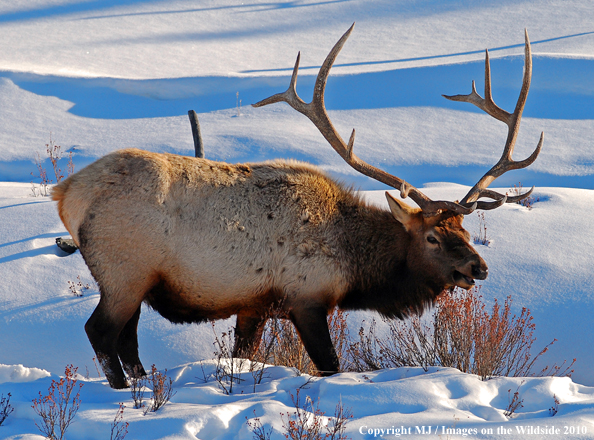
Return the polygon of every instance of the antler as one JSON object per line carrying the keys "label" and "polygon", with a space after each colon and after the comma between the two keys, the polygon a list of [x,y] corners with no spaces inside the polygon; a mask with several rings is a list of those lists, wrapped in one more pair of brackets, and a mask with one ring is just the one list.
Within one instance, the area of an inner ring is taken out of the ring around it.
{"label": "antler", "polygon": [[[521,91],[513,115],[497,106],[492,99],[491,90],[491,81],[489,55],[486,50],[485,69],[485,99],[476,92],[475,81],[472,82],[472,92],[468,95],[443,96],[448,99],[452,100],[472,103],[491,116],[507,124],[508,128],[508,135],[502,156],[499,160],[474,186],[459,203],[467,206],[474,202],[478,208],[484,210],[496,208],[504,203],[510,203],[519,201],[529,196],[535,188],[533,187],[527,192],[518,196],[510,197],[487,189],[490,183],[509,170],[525,168],[535,161],[542,147],[544,139],[544,131],[541,135],[539,142],[535,150],[527,159],[520,161],[513,161],[512,155],[519,130],[521,117],[526,101],[530,85],[532,72],[532,65],[531,50],[527,30],[525,30],[525,66]],[[475,202],[482,196],[496,200],[492,202]]]}
{"label": "antler", "polygon": [[[298,54],[289,87],[285,92],[277,94],[252,105],[258,107],[279,102],[285,102],[310,119],[333,148],[352,168],[365,175],[399,190],[402,198],[410,197],[419,205],[425,216],[435,215],[444,210],[449,210],[459,214],[466,215],[478,208],[484,210],[493,209],[505,203],[517,202],[530,195],[535,187],[522,195],[511,197],[486,189],[492,181],[509,170],[525,168],[534,162],[540,151],[544,140],[544,133],[542,133],[537,147],[530,157],[518,162],[511,158],[519,129],[522,111],[525,105],[531,80],[532,64],[530,48],[527,32],[525,34],[525,68],[522,89],[514,113],[510,114],[496,105],[491,97],[490,67],[488,52],[486,52],[485,73],[485,98],[479,97],[473,80],[471,94],[467,95],[445,96],[447,99],[472,103],[493,117],[508,124],[508,136],[503,154],[497,164],[483,176],[460,202],[442,201],[433,201],[415,187],[396,177],[363,161],[353,153],[355,130],[353,129],[348,144],[343,140],[334,127],[325,109],[324,96],[328,74],[337,56],[354,28],[354,23],[330,51],[319,71],[314,88],[314,93],[311,103],[305,103],[296,93],[296,83],[301,53]],[[481,197],[492,198],[493,202],[477,201]]]}
{"label": "antler", "polygon": [[394,188],[399,190],[402,198],[410,197],[419,205],[425,216],[434,215],[444,210],[450,210],[463,215],[471,213],[476,207],[477,203],[463,205],[459,203],[447,201],[433,201],[416,188],[403,180],[371,165],[363,161],[353,153],[353,148],[355,136],[354,128],[349,140],[346,144],[331,122],[325,108],[324,101],[324,94],[329,72],[337,56],[354,28],[354,23],[331,50],[320,69],[315,83],[313,97],[311,103],[305,103],[296,93],[296,83],[300,59],[300,53],[298,54],[289,87],[284,93],[276,94],[252,105],[258,107],[279,102],[286,102],[294,109],[308,117],[338,154],[353,168],[363,174]]}

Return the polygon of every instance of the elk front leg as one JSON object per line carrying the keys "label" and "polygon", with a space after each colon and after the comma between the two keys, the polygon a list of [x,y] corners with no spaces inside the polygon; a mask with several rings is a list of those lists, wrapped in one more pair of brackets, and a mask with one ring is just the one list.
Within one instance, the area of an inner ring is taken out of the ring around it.
{"label": "elk front leg", "polygon": [[267,320],[263,317],[255,317],[238,314],[235,329],[235,343],[233,353],[233,358],[241,358],[252,359],[259,347],[264,327]]}
{"label": "elk front leg", "polygon": [[327,320],[327,310],[323,307],[300,310],[291,310],[290,317],[297,330],[307,352],[310,358],[316,367],[320,376],[328,376],[339,372],[339,361],[335,349],[331,340]]}

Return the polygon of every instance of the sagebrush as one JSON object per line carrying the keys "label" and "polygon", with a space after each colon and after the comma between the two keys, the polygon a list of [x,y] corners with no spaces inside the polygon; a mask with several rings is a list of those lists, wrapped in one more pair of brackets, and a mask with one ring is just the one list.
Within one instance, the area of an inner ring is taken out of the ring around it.
{"label": "sagebrush", "polygon": [[484,380],[494,376],[520,376],[539,375],[570,376],[575,358],[568,367],[564,361],[561,365],[547,366],[537,373],[531,372],[535,362],[545,353],[555,340],[533,356],[532,347],[536,339],[533,335],[535,328],[530,310],[524,307],[518,316],[512,313],[512,299],[508,297],[502,306],[496,299],[489,314],[480,294],[480,287],[467,290],[457,289],[445,291],[438,299],[431,319],[424,319],[414,316],[405,321],[392,320],[386,321],[389,330],[387,338],[379,338],[376,333],[376,324],[373,320],[367,329],[360,327],[359,340],[351,344],[351,355],[357,371],[404,366],[420,366],[426,370],[430,366],[440,366],[456,368],[463,372],[476,374]]}
{"label": "sagebrush", "polygon": [[78,369],[70,365],[65,368],[65,374],[59,381],[53,380],[48,390],[48,394],[44,396],[39,391],[39,399],[34,399],[32,406],[34,410],[41,418],[41,424],[35,423],[39,430],[50,440],[62,440],[68,428],[72,422],[80,406],[81,401],[80,396],[80,391],[83,385],[78,383],[76,378]]}

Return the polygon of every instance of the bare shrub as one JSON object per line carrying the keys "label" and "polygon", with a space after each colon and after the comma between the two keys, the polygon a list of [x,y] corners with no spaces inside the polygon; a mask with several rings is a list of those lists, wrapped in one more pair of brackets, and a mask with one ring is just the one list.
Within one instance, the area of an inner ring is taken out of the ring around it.
{"label": "bare shrub", "polygon": [[352,359],[353,371],[366,371],[405,366],[420,366],[426,371],[431,366],[436,365],[437,361],[430,329],[427,325],[422,323],[420,318],[414,314],[407,322],[385,320],[388,324],[389,338],[377,338],[376,333],[376,321],[372,320],[366,333],[363,325],[359,331],[359,341],[350,345],[350,355]]}
{"label": "bare shrub", "polygon": [[98,365],[96,356],[95,355],[92,359],[96,368],[97,373],[99,378],[103,377],[102,376],[101,372]]}
{"label": "bare shrub", "polygon": [[553,398],[554,402],[552,407],[550,408],[549,409],[549,413],[551,417],[555,416],[558,413],[560,401],[556,395],[554,393]]}
{"label": "bare shrub", "polygon": [[326,437],[332,440],[348,440],[344,432],[347,424],[349,420],[353,418],[352,410],[349,408],[344,408],[341,400],[336,404],[335,410],[334,417],[329,419],[326,428],[327,432]]}
{"label": "bare shrub", "polygon": [[75,282],[70,280],[66,281],[68,282],[68,287],[70,292],[73,296],[80,297],[84,296],[84,291],[90,289],[90,284],[86,283],[83,284],[79,274],[77,277],[77,281]]}
{"label": "bare shrub", "polygon": [[484,212],[477,212],[479,220],[479,229],[477,234],[473,235],[473,241],[475,244],[479,244],[487,246],[492,242],[487,237],[487,229],[485,217]]}
{"label": "bare shrub", "polygon": [[[534,375],[531,371],[537,359],[547,351],[553,341],[534,357],[531,352],[533,343],[536,339],[533,335],[535,325],[529,309],[523,307],[519,316],[511,313],[512,300],[509,296],[502,306],[496,299],[489,314],[479,292],[480,287],[469,290],[457,289],[446,291],[438,298],[432,320],[425,325],[416,315],[405,321],[393,320],[386,321],[389,329],[389,338],[380,339],[376,335],[375,321],[366,332],[362,327],[359,332],[359,341],[351,344],[350,351],[356,371],[405,366],[420,366],[426,370],[430,366],[440,366],[456,368],[463,372],[477,374],[484,380],[493,376],[523,376]],[[535,375],[571,375],[574,361],[564,369],[565,362],[560,366],[546,367]]]}
{"label": "bare shrub", "polygon": [[349,350],[349,355],[351,367],[351,371],[361,372],[378,370],[384,368],[389,368],[396,365],[388,365],[384,362],[383,357],[380,352],[380,340],[376,335],[376,322],[373,318],[367,331],[365,329],[365,321],[363,321],[358,333],[359,340],[350,343]]}
{"label": "bare shrub", "polygon": [[43,166],[43,163],[40,155],[37,151],[34,161],[36,167],[38,175],[34,175],[32,171],[31,174],[32,176],[40,179],[40,183],[38,188],[33,182],[31,182],[33,195],[35,197],[40,196],[45,197],[49,195],[49,185],[51,182],[47,176],[47,172]]}
{"label": "bare shrub", "polygon": [[134,404],[133,409],[140,409],[145,406],[144,399],[144,395],[146,390],[147,380],[147,376],[141,376],[138,371],[138,367],[135,367],[134,375],[128,378],[128,380],[130,387],[131,396],[133,400]]}
{"label": "bare shrub", "polygon": [[294,412],[281,413],[282,425],[285,431],[284,435],[287,440],[346,440],[344,433],[345,428],[348,421],[352,416],[351,410],[344,408],[341,401],[337,404],[333,418],[324,417],[325,413],[319,409],[319,398],[315,405],[313,400],[310,396],[306,396],[304,404],[300,402],[300,395],[302,388],[298,388],[294,394],[289,393],[295,409]]}
{"label": "bare shrub", "polygon": [[57,381],[53,380],[48,390],[48,394],[44,397],[39,391],[39,399],[34,399],[32,407],[42,420],[40,425],[35,423],[39,430],[50,440],[63,440],[66,431],[72,422],[80,406],[80,390],[84,384],[79,384],[75,394],[73,394],[76,388],[77,382],[76,375],[78,369],[70,365],[66,367],[64,377]]}
{"label": "bare shrub", "polygon": [[248,427],[252,432],[254,440],[270,440],[274,429],[270,426],[267,430],[262,423],[259,417],[256,416],[256,412],[254,409],[254,418],[250,420],[246,417],[246,423]]}
{"label": "bare shrub", "polygon": [[518,409],[523,407],[523,399],[520,399],[520,395],[519,391],[521,386],[525,381],[522,381],[515,392],[511,395],[511,389],[508,390],[508,405],[504,413],[505,417],[511,418],[512,416]]}
{"label": "bare shrub", "polygon": [[61,146],[56,144],[52,138],[50,132],[50,140],[48,144],[46,144],[46,151],[52,165],[54,173],[56,179],[56,183],[60,183],[64,176],[62,171],[59,166],[58,162],[62,157]]}
{"label": "bare shrub", "polygon": [[[529,196],[517,202],[516,203],[525,207],[530,210],[533,207],[534,203],[539,202],[541,198]],[[517,196],[521,195],[524,191],[520,181],[517,185],[513,185],[509,191],[512,196]]]}
{"label": "bare shrub", "polygon": [[251,357],[253,358],[249,360],[249,370],[252,375],[253,379],[253,392],[256,392],[256,386],[261,383],[266,374],[267,368],[265,362],[257,359],[258,355],[260,359],[269,359],[276,344],[276,341],[272,339],[266,339],[259,347],[259,349],[255,356]]}
{"label": "bare shrub", "polygon": [[[451,366],[480,376],[483,380],[493,376],[508,376],[517,377],[530,375],[534,364],[548,349],[555,341],[548,345],[535,356],[531,354],[532,346],[536,339],[533,335],[535,328],[530,310],[526,306],[522,308],[519,316],[512,315],[511,309],[512,301],[509,295],[502,306],[496,299],[489,315],[479,293],[480,288],[474,288],[468,291],[458,289],[439,298],[435,315],[434,336],[441,366]],[[552,374],[569,375],[574,371],[567,369],[561,373],[560,367],[553,366],[551,370],[546,368],[537,375],[542,376],[548,371]]]}
{"label": "bare shrub", "polygon": [[246,363],[246,359],[241,359],[235,358],[233,353],[234,339],[234,331],[230,329],[219,337],[215,329],[215,322],[211,320],[211,326],[216,340],[212,343],[215,347],[214,355],[217,362],[215,370],[214,377],[222,391],[228,395],[233,393],[233,385],[238,384],[242,381],[240,374],[244,368]]}
{"label": "bare shrub", "polygon": [[167,376],[167,370],[162,373],[159,372],[154,364],[152,364],[150,376],[147,376],[147,381],[152,387],[152,396],[151,403],[144,412],[156,412],[166,404],[176,394],[173,390],[173,380]]}
{"label": "bare shrub", "polygon": [[[49,196],[49,185],[54,182],[47,177],[47,172],[43,166],[43,161],[40,154],[37,151],[34,161],[37,171],[37,176],[32,171],[31,175],[41,180],[39,188],[31,181],[33,196]],[[64,178],[64,174],[59,165],[59,161],[62,157],[62,153],[61,146],[56,144],[52,137],[51,132],[49,143],[45,145],[46,149],[47,158],[49,158],[54,174],[56,183],[59,183]],[[68,176],[74,173],[73,152],[68,152],[67,175]]]}
{"label": "bare shrub", "polygon": [[6,399],[3,394],[0,397],[0,426],[1,426],[10,414],[14,411],[14,406],[13,408],[10,404],[11,393],[8,393]]}
{"label": "bare shrub", "polygon": [[[573,358],[571,363],[567,364],[569,363],[565,359],[561,365],[553,364],[552,366],[548,366],[543,367],[541,371],[534,376],[543,377],[549,376],[552,377],[561,377],[565,376],[570,377],[574,371],[573,367],[577,359]],[[556,338],[546,346],[541,351],[538,356],[539,356],[547,352],[550,346],[552,346],[558,340]]]}
{"label": "bare shrub", "polygon": [[293,324],[289,321],[280,306],[270,308],[268,315],[268,319],[263,331],[261,343],[254,357],[254,360],[264,363],[295,368],[298,374],[304,373],[315,374],[315,368],[298,336]]}
{"label": "bare shrub", "polygon": [[73,157],[74,153],[71,151],[69,152],[68,153],[67,173],[67,176],[69,176],[74,173],[75,166],[73,161]]}
{"label": "bare shrub", "polygon": [[119,407],[115,417],[111,425],[111,431],[110,440],[123,440],[128,432],[129,422],[123,422],[123,415],[125,407],[124,403],[119,403]]}
{"label": "bare shrub", "polygon": [[305,439],[310,440],[316,440],[322,438],[321,436],[323,425],[323,418],[324,412],[319,409],[319,400],[316,405],[310,397],[306,395],[305,403],[301,405],[300,398],[301,389],[298,388],[294,394],[290,393],[291,399],[296,410],[292,413],[281,413],[282,425],[285,430],[285,438],[292,440],[301,440]]}
{"label": "bare shrub", "polygon": [[[259,346],[258,352],[262,355],[255,355],[250,359],[237,358],[234,354],[235,338],[235,330],[230,328],[219,336],[216,331],[215,326],[215,322],[211,320],[211,326],[215,339],[213,343],[215,349],[213,354],[216,360],[215,372],[207,376],[201,362],[202,375],[202,379],[205,383],[214,378],[223,392],[230,395],[233,391],[233,384],[239,384],[244,380],[239,376],[247,369],[252,376],[253,380],[253,391],[256,392],[256,386],[261,383],[265,375],[267,369],[266,364],[266,360],[270,358],[271,351],[276,343],[274,340],[267,340],[262,343],[258,340]],[[267,315],[270,316],[278,308],[271,306]],[[263,319],[268,320],[265,316]]]}

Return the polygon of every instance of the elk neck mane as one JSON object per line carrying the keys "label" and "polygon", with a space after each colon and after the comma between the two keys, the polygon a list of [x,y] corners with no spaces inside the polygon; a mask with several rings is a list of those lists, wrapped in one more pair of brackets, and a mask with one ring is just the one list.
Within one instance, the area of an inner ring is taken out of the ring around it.
{"label": "elk neck mane", "polygon": [[353,216],[344,216],[351,219],[351,224],[345,227],[345,240],[353,251],[349,254],[350,262],[349,266],[353,272],[349,289],[338,304],[340,308],[347,310],[375,310],[385,317],[403,319],[411,314],[421,314],[426,307],[431,306],[444,287],[433,280],[430,273],[425,272],[422,267],[411,266],[408,255],[412,243],[403,226],[394,219],[389,211],[373,206],[366,206]]}

